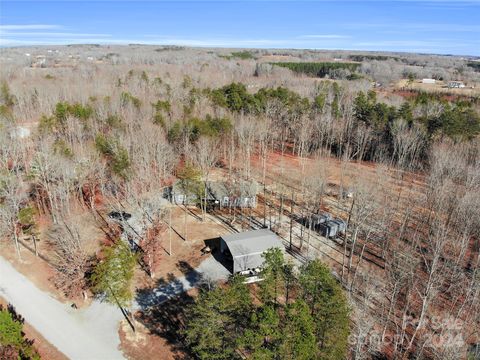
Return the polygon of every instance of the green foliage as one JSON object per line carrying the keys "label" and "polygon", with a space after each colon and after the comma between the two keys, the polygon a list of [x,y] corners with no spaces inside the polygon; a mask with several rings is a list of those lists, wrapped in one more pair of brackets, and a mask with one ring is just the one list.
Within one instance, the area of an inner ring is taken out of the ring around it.
{"label": "green foliage", "polygon": [[34,342],[24,338],[23,327],[23,319],[18,315],[16,313],[12,307],[5,309],[0,304],[0,347],[11,347],[18,355],[18,359],[29,359],[36,360],[41,358],[36,352],[32,345]]}
{"label": "green foliage", "polygon": [[64,140],[60,139],[57,139],[53,144],[53,150],[55,154],[58,154],[70,159],[73,158],[73,151]]}
{"label": "green foliage", "polygon": [[277,298],[280,294],[281,290],[283,290],[284,282],[283,269],[284,271],[285,264],[282,251],[277,248],[272,248],[265,252],[262,256],[264,259],[264,265],[261,276],[264,280],[260,283],[261,297],[264,303],[268,304],[272,302],[277,303]]}
{"label": "green foliage", "polygon": [[319,261],[315,260],[308,263],[302,267],[300,274],[299,281],[302,297],[310,310],[316,326],[315,332],[319,346],[319,351],[322,359],[344,359],[349,333],[349,306],[341,287],[332,276],[328,268]]}
{"label": "green foliage", "polygon": [[[403,119],[411,126],[415,121],[424,124],[430,136],[438,135],[446,135],[453,139],[458,140],[471,139],[480,133],[480,117],[469,102],[457,100],[456,102],[452,103],[447,102],[438,95],[424,92],[419,92],[412,101],[403,103],[398,109],[383,103],[377,102],[375,92],[371,91],[366,94],[360,91],[355,99],[354,104],[354,112],[356,120],[360,121],[380,132],[384,132],[387,139],[390,137],[389,130],[396,119]],[[427,110],[437,104],[442,111],[437,115],[431,116]],[[414,119],[414,108],[424,109],[424,115]]]}
{"label": "green foliage", "polygon": [[122,118],[119,115],[115,114],[111,114],[105,119],[105,123],[111,128],[116,129],[122,129],[124,126]]}
{"label": "green foliage", "polygon": [[156,112],[153,117],[153,123],[162,127],[165,128],[166,125],[164,116],[163,115],[161,112]]}
{"label": "green foliage", "polygon": [[21,322],[15,321],[11,313],[7,310],[2,308],[0,311],[0,344],[5,345],[12,345],[16,347],[21,347],[24,341],[22,331],[23,326]]}
{"label": "green foliage", "polygon": [[210,98],[214,105],[229,109],[230,111],[240,113],[240,112],[257,114],[265,112],[268,103],[274,101],[279,103],[287,109],[290,113],[294,112],[303,113],[309,110],[310,105],[308,99],[302,97],[296,93],[284,87],[270,88],[263,88],[253,95],[247,92],[245,85],[240,83],[232,83],[219,89],[211,90],[207,90],[206,93]]}
{"label": "green foliage", "polygon": [[103,134],[98,134],[95,139],[95,145],[98,151],[103,155],[109,160],[109,166],[113,173],[126,180],[130,177],[131,169],[131,163],[129,157],[128,151],[123,147],[119,144],[118,140],[114,139]]}
{"label": "green foliage", "polygon": [[128,244],[119,239],[114,245],[103,247],[103,254],[104,258],[95,266],[92,276],[93,291],[98,294],[102,294],[109,303],[116,304],[122,307],[128,307],[133,299],[132,283],[137,256],[131,251]]}
{"label": "green foliage", "polygon": [[18,221],[21,226],[23,232],[27,234],[32,234],[36,233],[36,224],[35,219],[36,211],[34,207],[30,206],[27,206],[23,208],[18,212]]}
{"label": "green foliage", "polygon": [[194,354],[200,359],[235,359],[239,357],[236,351],[236,340],[240,335],[240,331],[246,324],[250,318],[252,307],[251,299],[247,287],[243,283],[242,278],[234,277],[230,282],[229,286],[225,288],[217,288],[211,291],[202,291],[197,300],[188,310],[187,316],[188,322],[185,332],[186,342]]}
{"label": "green foliage", "polygon": [[174,142],[181,139],[182,135],[186,135],[191,142],[195,142],[200,136],[219,137],[225,135],[233,128],[233,126],[229,118],[218,118],[207,115],[205,119],[192,118],[187,121],[179,122],[175,122],[168,132],[167,136],[170,142]]}
{"label": "green foliage", "polygon": [[355,63],[331,62],[277,62],[271,64],[274,65],[287,68],[295,72],[317,77],[323,78],[327,76],[334,77],[335,71],[340,70],[347,70],[354,73],[361,64]]}
{"label": "green foliage", "polygon": [[378,130],[384,130],[387,126],[387,125],[397,118],[397,112],[395,108],[384,103],[376,103],[376,93],[370,90],[367,95],[363,92],[359,92],[354,102],[354,112],[356,119]]}
{"label": "green foliage", "polygon": [[280,327],[280,316],[273,306],[265,305],[253,312],[251,317],[249,326],[237,342],[238,346],[244,349],[250,353],[252,359],[273,359],[278,352],[282,337],[282,333]]}
{"label": "green foliage", "polygon": [[279,353],[281,359],[304,360],[316,359],[317,345],[315,335],[315,324],[308,307],[303,300],[298,300],[292,304],[287,305],[285,320],[282,325],[284,329],[282,342],[280,346]]}
{"label": "green foliage", "polygon": [[94,109],[89,105],[83,105],[79,103],[71,104],[67,102],[58,102],[55,107],[55,109],[52,116],[42,115],[39,124],[39,128],[40,132],[50,132],[61,131],[65,127],[67,119],[70,116],[78,119],[83,121],[84,123],[94,115]]}
{"label": "green foliage", "polygon": [[349,55],[348,58],[353,61],[360,62],[366,61],[364,60],[370,61],[374,60],[375,61],[382,61],[391,60],[389,59],[399,60],[400,58],[392,56],[378,55]]}
{"label": "green foliage", "polygon": [[124,107],[128,105],[128,104],[132,104],[137,110],[141,108],[142,103],[140,99],[134,96],[128,92],[122,92],[120,96],[121,105]]}
{"label": "green foliage", "polygon": [[310,105],[308,99],[300,97],[298,94],[284,87],[279,87],[275,88],[263,88],[258,91],[254,96],[254,97],[262,110],[265,111],[267,102],[275,100],[284,106],[287,110],[292,111],[297,110],[300,112],[306,112]]}
{"label": "green foliage", "polygon": [[79,103],[77,103],[69,105],[68,110],[69,114],[76,118],[77,118],[81,120],[87,120],[93,115],[94,111],[92,107],[88,105],[83,105]]}
{"label": "green foliage", "polygon": [[154,108],[157,112],[162,111],[169,113],[171,112],[171,105],[169,101],[165,101],[159,100],[154,104],[153,103]]}
{"label": "green foliage", "polygon": [[250,51],[244,50],[245,51],[233,52],[231,53],[232,57],[242,59],[244,60],[249,59],[254,59],[254,55]]}
{"label": "green foliage", "polygon": [[255,58],[252,52],[246,50],[242,50],[244,51],[232,52],[229,56],[221,55],[219,56],[223,58],[224,58],[228,60],[235,58],[244,60],[253,59]]}
{"label": "green foliage", "polygon": [[2,104],[6,107],[10,109],[17,103],[17,98],[13,95],[10,93],[10,89],[7,83],[7,82],[4,81],[0,87],[0,100]]}
{"label": "green foliage", "polygon": [[407,85],[412,85],[416,78],[416,75],[415,74],[411,72],[408,72],[405,74],[408,80]]}
{"label": "green foliage", "polygon": [[141,80],[147,84],[149,83],[149,79],[147,73],[144,71],[142,71],[141,76],[140,75]]}
{"label": "green foliage", "polygon": [[204,186],[201,179],[202,172],[191,163],[187,162],[182,168],[178,170],[176,175],[179,180],[179,185],[181,189],[184,194],[191,194],[196,195],[199,200],[201,198],[204,190]]}
{"label": "green foliage", "polygon": [[315,96],[313,104],[314,108],[315,109],[322,112],[326,104],[327,98],[326,100],[327,94],[325,93],[323,93],[316,96]]}
{"label": "green foliage", "polygon": [[175,142],[179,140],[180,140],[181,136],[183,132],[183,127],[182,123],[178,122],[175,122],[172,127],[168,130],[167,137],[170,143],[171,142]]}
{"label": "green foliage", "polygon": [[352,81],[359,80],[364,78],[365,77],[360,74],[356,73],[352,73],[350,74],[345,78],[348,80]]}
{"label": "green foliage", "polygon": [[57,102],[54,112],[54,117],[57,123],[61,125],[64,125],[66,121],[69,114],[69,109],[70,105],[66,102],[59,102],[58,104]]}
{"label": "green foliage", "polygon": [[480,61],[469,61],[471,62],[467,62],[467,66],[468,66],[474,69],[475,70],[473,71],[480,72]]}
{"label": "green foliage", "polygon": [[42,115],[39,121],[39,131],[42,133],[47,133],[52,132],[56,130],[57,122],[56,118],[53,116],[48,117],[44,115]]}
{"label": "green foliage", "polygon": [[413,114],[413,110],[411,104],[408,102],[404,102],[398,110],[397,115],[400,118],[404,120],[409,124],[412,124],[414,119]]}
{"label": "green foliage", "polygon": [[184,89],[191,88],[193,84],[193,82],[190,76],[186,75],[185,75],[183,79],[182,86]]}
{"label": "green foliage", "polygon": [[4,119],[9,121],[13,120],[13,114],[11,109],[7,106],[3,104],[1,104],[0,107],[0,119]]}
{"label": "green foliage", "polygon": [[[197,358],[204,359],[235,359],[241,356],[253,359],[325,359],[338,360],[346,358],[347,342],[349,331],[349,308],[341,287],[332,276],[327,267],[317,261],[311,262],[300,268],[300,273],[296,276],[291,264],[285,264],[282,251],[272,248],[264,254],[265,261],[262,275],[260,303],[254,303],[240,277],[235,277],[226,288],[218,288],[209,292],[202,292],[187,314],[186,333],[187,344]],[[288,287],[296,286],[295,299],[288,299]]]}
{"label": "green foliage", "polygon": [[50,74],[46,74],[48,75],[45,75],[45,79],[52,80],[56,78],[56,77]]}
{"label": "green foliage", "polygon": [[153,123],[160,126],[166,128],[165,115],[166,113],[170,118],[171,114],[171,105],[169,101],[165,101],[159,100],[156,103],[152,104],[155,110],[155,113],[153,117]]}
{"label": "green foliage", "polygon": [[227,108],[234,112],[241,112],[250,113],[258,111],[259,105],[257,101],[254,96],[248,93],[244,84],[240,83],[232,83],[225,86],[220,89],[218,89],[211,91],[210,96],[213,103],[218,106]]}
{"label": "green foliage", "polygon": [[480,117],[471,106],[463,103],[458,103],[454,105],[447,104],[445,107],[443,112],[437,117],[430,118],[428,122],[428,130],[432,133],[440,132],[454,139],[461,140],[468,139],[472,139],[480,133]]}

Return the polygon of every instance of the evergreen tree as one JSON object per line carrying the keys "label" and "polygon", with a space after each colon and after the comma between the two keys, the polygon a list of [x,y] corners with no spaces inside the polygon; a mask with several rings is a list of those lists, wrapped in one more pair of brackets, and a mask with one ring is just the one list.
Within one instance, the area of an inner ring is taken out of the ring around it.
{"label": "evergreen tree", "polygon": [[279,349],[279,354],[281,359],[302,360],[308,360],[316,358],[317,345],[315,335],[315,327],[314,320],[310,313],[309,307],[303,300],[299,299],[294,303],[287,305],[285,319],[282,325],[283,334],[282,335],[282,342]]}
{"label": "evergreen tree", "polygon": [[281,336],[280,325],[280,319],[279,315],[274,307],[267,305],[265,305],[253,313],[250,322],[249,327],[245,332],[238,342],[238,343],[245,351],[249,353],[252,359],[274,359],[278,353]]}
{"label": "evergreen tree", "polygon": [[302,296],[309,308],[311,314],[315,321],[316,327],[315,332],[318,343],[318,351],[320,359],[344,359],[347,346],[347,341],[349,334],[349,309],[347,301],[341,287],[331,275],[328,268],[318,260],[314,260],[302,267],[299,280]]}
{"label": "evergreen tree", "polygon": [[5,310],[0,304],[0,359],[12,359],[16,358],[21,359],[31,359],[33,360],[40,359],[40,357],[32,346],[33,341],[24,338],[23,327],[23,318],[16,313],[14,309],[10,306]]}
{"label": "evergreen tree", "polygon": [[230,282],[229,286],[225,288],[217,288],[211,291],[202,291],[199,296],[196,302],[187,312],[187,321],[185,333],[187,343],[194,354],[201,359],[234,359],[239,357],[236,351],[238,340],[243,333],[250,317],[252,303],[248,290],[241,277],[234,277]]}
{"label": "evergreen tree", "polygon": [[263,265],[262,276],[263,280],[260,284],[261,291],[260,295],[263,301],[267,304],[273,302],[277,303],[277,299],[283,290],[284,289],[283,272],[283,267],[285,266],[285,262],[283,258],[283,254],[281,250],[276,248],[271,248],[262,255],[265,260]]}
{"label": "evergreen tree", "polygon": [[129,245],[123,241],[119,240],[111,246],[106,246],[103,251],[104,259],[99,262],[95,267],[92,277],[92,283],[94,284],[93,291],[105,295],[105,300],[120,307],[128,307],[133,299],[132,282],[137,257],[130,249]]}

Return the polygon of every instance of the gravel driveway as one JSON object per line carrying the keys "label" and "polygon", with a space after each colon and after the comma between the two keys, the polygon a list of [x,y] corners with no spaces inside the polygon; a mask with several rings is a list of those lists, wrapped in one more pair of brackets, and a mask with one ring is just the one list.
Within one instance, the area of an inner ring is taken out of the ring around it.
{"label": "gravel driveway", "polygon": [[[108,304],[95,301],[87,308],[75,310],[68,305],[60,302],[47,293],[40,290],[23,275],[14,269],[8,261],[0,256],[0,294],[7,302],[11,303],[27,322],[43,335],[46,340],[71,359],[100,360],[123,359],[122,353],[118,349],[120,342],[118,331],[119,322],[123,317],[119,309]],[[203,281],[215,281],[227,279],[230,274],[228,270],[211,255],[196,268],[184,276],[174,279],[152,291],[138,295],[133,309],[145,308],[160,304],[170,298],[194,287]]]}
{"label": "gravel driveway", "polygon": [[120,342],[118,334],[118,323],[123,318],[119,308],[95,301],[88,308],[75,310],[67,304],[63,304],[46,293],[40,290],[23,275],[16,271],[8,261],[0,256],[0,296],[13,305],[20,315],[24,317],[26,321],[44,336],[44,338],[70,359],[100,360],[123,359],[122,353],[118,349]]}
{"label": "gravel driveway", "polygon": [[198,267],[181,277],[173,279],[167,283],[159,285],[155,290],[137,294],[134,306],[134,310],[145,309],[152,306],[158,305],[167,300],[173,297],[191,289],[197,286],[202,282],[214,282],[228,279],[230,272],[219,262],[212,256],[208,256]]}

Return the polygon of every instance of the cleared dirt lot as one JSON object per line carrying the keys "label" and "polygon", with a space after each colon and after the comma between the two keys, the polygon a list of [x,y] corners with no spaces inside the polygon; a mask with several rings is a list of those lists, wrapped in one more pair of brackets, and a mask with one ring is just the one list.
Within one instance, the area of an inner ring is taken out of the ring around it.
{"label": "cleared dirt lot", "polygon": [[[412,84],[408,84],[408,79],[402,79],[395,85],[395,89],[408,90],[419,90],[427,92],[438,93],[442,93],[450,95],[471,96],[480,96],[480,88],[479,84],[469,84],[464,88],[448,88],[447,83],[442,81],[438,81],[434,84],[425,84],[420,81],[416,80]],[[474,86],[474,88],[470,87]]]}

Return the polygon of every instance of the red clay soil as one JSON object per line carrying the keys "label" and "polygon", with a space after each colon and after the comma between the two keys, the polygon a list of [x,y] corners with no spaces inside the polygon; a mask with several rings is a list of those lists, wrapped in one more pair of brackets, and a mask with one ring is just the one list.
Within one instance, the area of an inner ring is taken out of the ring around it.
{"label": "red clay soil", "polygon": [[[38,216],[36,220],[39,230],[40,235],[38,236],[37,245],[38,256],[35,255],[33,240],[29,239],[20,240],[20,249],[21,259],[19,259],[16,251],[13,242],[5,239],[0,241],[0,255],[10,262],[14,268],[25,276],[36,286],[43,291],[47,292],[61,302],[69,302],[73,301],[80,307],[88,304],[88,299],[86,303],[80,293],[75,299],[69,299],[58,289],[54,285],[52,279],[55,275],[54,260],[56,255],[52,246],[47,239],[47,234],[49,229],[52,225],[51,221],[45,216]],[[80,207],[72,211],[72,215],[76,220],[88,239],[90,239],[85,245],[88,252],[93,254],[99,246],[102,234],[100,230],[96,227],[96,224],[91,215]]]}
{"label": "red clay soil", "polygon": [[192,357],[187,354],[181,341],[179,333],[184,322],[184,309],[191,303],[198,294],[197,289],[192,289],[187,292],[162,304],[162,306],[156,307],[150,312],[144,313],[139,311],[135,315],[135,334],[131,329],[124,321],[119,330],[121,342],[120,348],[126,357],[133,360],[142,359],[148,360],[152,359],[167,360],[172,360],[189,359]]}

